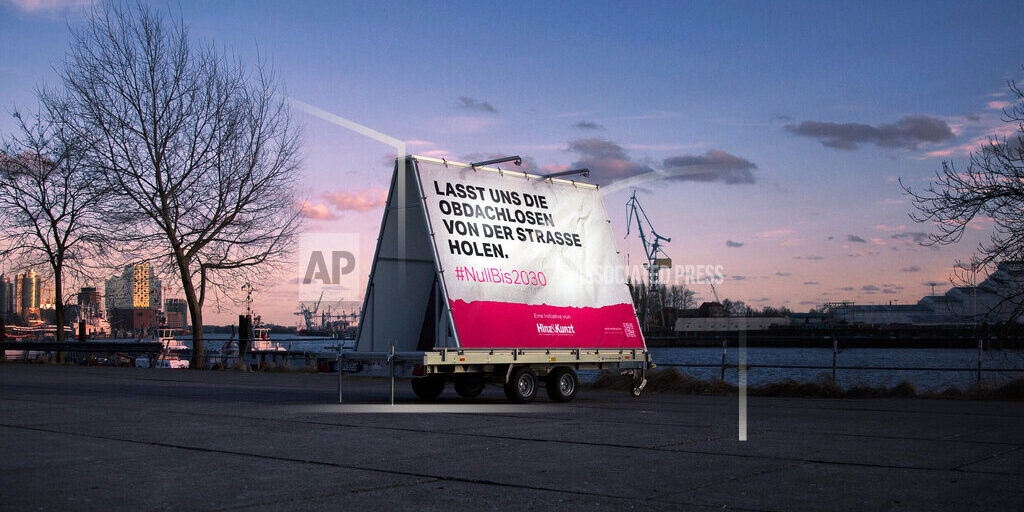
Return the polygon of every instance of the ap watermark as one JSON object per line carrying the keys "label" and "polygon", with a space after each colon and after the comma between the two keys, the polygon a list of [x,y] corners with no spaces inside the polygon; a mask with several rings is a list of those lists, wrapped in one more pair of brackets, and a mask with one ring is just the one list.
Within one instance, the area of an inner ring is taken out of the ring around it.
{"label": "ap watermark", "polygon": [[322,301],[333,302],[360,295],[357,258],[359,246],[359,236],[355,233],[317,233],[301,233],[299,240],[297,256],[297,277],[300,301]]}

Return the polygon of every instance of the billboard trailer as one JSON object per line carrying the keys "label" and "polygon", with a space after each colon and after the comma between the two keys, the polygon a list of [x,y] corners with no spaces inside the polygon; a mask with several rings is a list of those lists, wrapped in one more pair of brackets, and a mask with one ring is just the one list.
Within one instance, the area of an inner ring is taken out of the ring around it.
{"label": "billboard trailer", "polygon": [[554,402],[572,401],[579,388],[578,370],[619,370],[633,376],[633,394],[638,397],[646,384],[647,369],[654,368],[625,282],[608,276],[623,276],[624,272],[605,272],[621,267],[608,217],[597,185],[517,171],[411,155],[396,160],[360,319],[355,351],[339,354],[339,372],[386,371],[393,377],[410,378],[415,394],[425,400],[436,399],[450,382],[461,397],[476,398],[488,383],[502,386],[509,401],[531,402],[542,385]]}

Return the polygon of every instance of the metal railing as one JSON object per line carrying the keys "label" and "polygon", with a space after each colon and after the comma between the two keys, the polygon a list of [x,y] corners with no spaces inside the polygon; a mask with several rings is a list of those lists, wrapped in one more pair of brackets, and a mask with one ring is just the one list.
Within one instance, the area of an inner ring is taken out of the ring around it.
{"label": "metal railing", "polygon": [[720,380],[725,380],[726,369],[754,369],[758,368],[767,369],[826,370],[831,370],[832,383],[836,382],[838,370],[849,371],[909,371],[932,372],[975,372],[975,384],[980,387],[983,372],[996,373],[1024,373],[1024,368],[983,368],[983,345],[980,339],[978,343],[978,353],[976,365],[965,367],[876,366],[851,366],[838,364],[839,351],[837,342],[833,341],[833,352],[832,365],[771,364],[746,364],[742,365],[727,362],[727,341],[723,338],[721,363],[656,363],[660,367],[689,368],[721,368]]}

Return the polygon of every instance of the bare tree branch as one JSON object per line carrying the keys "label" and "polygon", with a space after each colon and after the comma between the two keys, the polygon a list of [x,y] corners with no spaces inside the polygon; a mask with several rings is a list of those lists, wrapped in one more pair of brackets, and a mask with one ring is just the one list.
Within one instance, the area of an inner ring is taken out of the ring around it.
{"label": "bare tree branch", "polygon": [[98,6],[83,29],[74,35],[69,56],[61,72],[68,96],[64,122],[91,138],[90,162],[100,179],[113,191],[117,207],[107,210],[106,219],[116,227],[118,241],[132,257],[146,258],[165,274],[173,273],[181,283],[189,309],[194,343],[192,367],[203,367],[202,311],[211,285],[230,295],[243,281],[273,269],[289,254],[301,223],[294,189],[300,162],[300,132],[279,92],[280,83],[261,61],[251,68],[208,43],[196,44],[181,20],[166,20],[159,12],[140,4],[133,6]]}
{"label": "bare tree branch", "polygon": [[41,273],[54,279],[54,299],[58,341],[64,341],[65,300],[71,293],[69,283],[85,280],[95,256],[95,251],[105,240],[100,212],[106,191],[91,180],[85,161],[89,143],[55,121],[49,113],[36,113],[28,118],[16,111],[17,133],[3,140],[0,152],[0,211],[5,212],[0,218],[0,254],[7,260],[19,261],[23,267],[37,266],[47,269]]}
{"label": "bare tree branch", "polygon": [[[974,278],[979,271],[995,272],[1001,262],[1024,262],[1024,93],[1016,83],[1011,81],[1007,86],[1017,100],[1003,111],[1003,121],[1015,125],[1016,135],[1008,138],[992,137],[985,146],[971,154],[966,164],[960,167],[951,161],[943,162],[942,169],[924,190],[915,191],[901,181],[901,186],[912,199],[915,210],[910,216],[916,222],[934,224],[936,232],[930,234],[927,245],[948,245],[960,242],[970,222],[984,220],[992,222],[993,228],[988,240],[980,243],[968,262],[956,262],[958,270],[951,280],[955,286],[975,286]],[[999,291],[1001,297],[987,308],[989,313],[1011,307],[1009,322],[1016,321],[1022,310],[1022,294],[1014,289]]]}

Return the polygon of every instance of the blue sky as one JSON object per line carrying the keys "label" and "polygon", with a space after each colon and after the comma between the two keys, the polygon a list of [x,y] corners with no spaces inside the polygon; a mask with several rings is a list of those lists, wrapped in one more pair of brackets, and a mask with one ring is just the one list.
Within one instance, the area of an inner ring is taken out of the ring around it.
{"label": "blue sky", "polygon": [[[522,154],[538,168],[557,169],[585,161],[605,173],[603,180],[644,169],[665,170],[679,162],[705,164],[707,180],[665,179],[643,185],[641,197],[658,230],[673,239],[667,250],[678,264],[722,264],[728,277],[719,294],[758,305],[773,304],[804,310],[825,300],[848,299],[863,303],[912,302],[928,291],[924,281],[944,281],[956,259],[967,256],[988,227],[981,221],[961,245],[937,250],[915,245],[914,234],[930,230],[907,219],[910,208],[895,179],[921,187],[945,158],[959,161],[987,135],[1006,129],[999,119],[999,102],[1008,100],[1005,81],[1020,78],[1024,35],[1015,19],[1020,3],[868,2],[533,3],[205,2],[155,3],[181,15],[197,38],[209,39],[251,61],[259,52],[272,62],[294,98],[409,142],[411,151],[459,159],[484,154]],[[363,271],[367,273],[381,209],[375,206],[390,175],[391,148],[297,111],[306,128],[305,186],[312,230],[360,232]],[[79,25],[89,4],[80,0],[10,0],[0,5],[0,108],[33,107],[35,87],[53,83],[72,27]],[[292,291],[283,285],[264,299],[272,320],[291,323]],[[605,196],[616,233],[624,234],[626,190]],[[621,242],[634,264],[640,250],[636,241]],[[4,112],[0,132],[13,126]],[[705,286],[694,285],[700,295],[711,297]]]}

